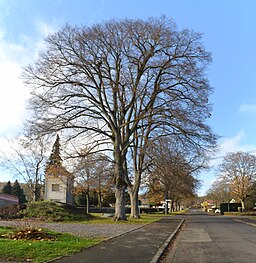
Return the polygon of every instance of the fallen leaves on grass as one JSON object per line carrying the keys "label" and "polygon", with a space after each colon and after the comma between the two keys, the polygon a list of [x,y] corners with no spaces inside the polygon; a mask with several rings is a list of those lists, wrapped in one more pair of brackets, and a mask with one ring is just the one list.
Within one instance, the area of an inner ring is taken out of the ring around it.
{"label": "fallen leaves on grass", "polygon": [[30,228],[26,228],[28,229],[18,229],[13,232],[9,234],[8,233],[8,238],[15,240],[29,240],[46,241],[55,241],[56,239],[54,236],[48,233],[40,228],[41,229]]}

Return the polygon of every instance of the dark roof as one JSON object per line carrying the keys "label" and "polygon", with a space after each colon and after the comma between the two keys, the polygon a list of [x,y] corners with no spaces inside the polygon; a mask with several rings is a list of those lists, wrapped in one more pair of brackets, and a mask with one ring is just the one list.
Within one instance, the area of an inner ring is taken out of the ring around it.
{"label": "dark roof", "polygon": [[2,193],[0,193],[0,200],[4,200],[12,202],[18,203],[19,201],[18,197],[13,195]]}

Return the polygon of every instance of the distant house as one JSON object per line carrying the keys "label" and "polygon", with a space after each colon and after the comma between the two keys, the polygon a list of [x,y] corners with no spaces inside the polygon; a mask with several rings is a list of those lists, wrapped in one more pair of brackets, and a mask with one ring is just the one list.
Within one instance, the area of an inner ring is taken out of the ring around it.
{"label": "distant house", "polygon": [[59,136],[57,135],[56,141],[55,141],[52,152],[46,167],[45,178],[45,200],[47,200],[55,202],[59,202],[73,205],[73,194],[74,180],[74,176],[64,168],[62,164],[62,160],[60,156],[60,149]]}
{"label": "distant house", "polygon": [[4,207],[10,205],[16,204],[17,205],[19,204],[19,200],[17,196],[12,195],[3,193],[0,193],[0,207]]}

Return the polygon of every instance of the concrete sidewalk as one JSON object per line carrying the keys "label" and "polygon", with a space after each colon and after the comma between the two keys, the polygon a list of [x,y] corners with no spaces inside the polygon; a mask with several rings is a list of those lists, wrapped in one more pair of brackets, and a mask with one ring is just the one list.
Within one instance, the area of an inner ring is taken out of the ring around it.
{"label": "concrete sidewalk", "polygon": [[81,252],[68,257],[62,258],[56,261],[59,263],[149,263],[154,257],[162,248],[163,244],[166,244],[166,240],[169,240],[181,222],[181,219],[173,217],[167,217],[158,221],[135,230],[112,239],[103,242],[93,247],[86,249]]}

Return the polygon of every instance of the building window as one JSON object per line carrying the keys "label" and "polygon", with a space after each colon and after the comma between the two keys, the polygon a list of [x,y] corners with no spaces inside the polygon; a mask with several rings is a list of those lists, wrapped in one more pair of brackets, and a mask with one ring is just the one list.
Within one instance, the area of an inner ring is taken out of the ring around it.
{"label": "building window", "polygon": [[60,185],[58,184],[52,184],[52,191],[60,191]]}

